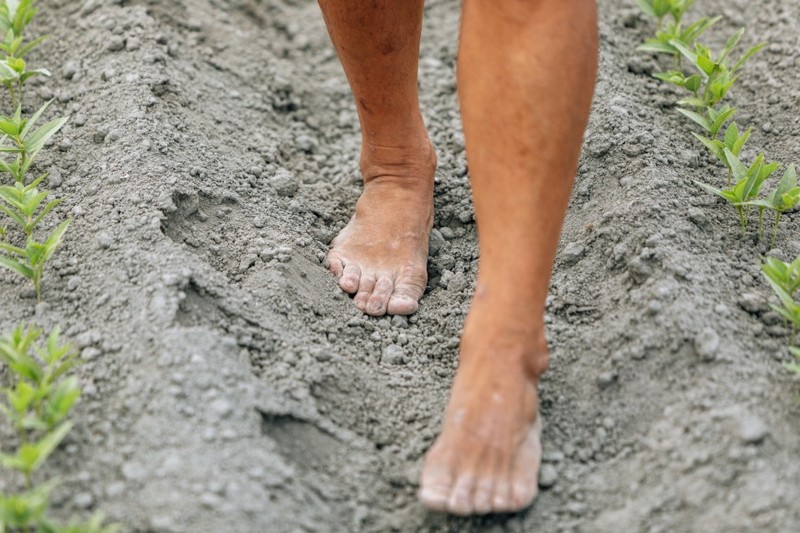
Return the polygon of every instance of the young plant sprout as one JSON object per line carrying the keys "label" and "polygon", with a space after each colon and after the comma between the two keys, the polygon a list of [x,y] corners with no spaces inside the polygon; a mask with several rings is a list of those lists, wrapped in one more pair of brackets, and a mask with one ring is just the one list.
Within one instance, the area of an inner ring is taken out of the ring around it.
{"label": "young plant sprout", "polygon": [[648,39],[645,43],[636,48],[640,51],[671,55],[675,60],[679,70],[682,63],[682,54],[671,42],[676,41],[682,43],[686,48],[691,48],[700,36],[719,21],[723,17],[708,18],[706,17],[699,20],[683,29],[681,22],[669,22],[664,29],[658,31],[655,38]]}
{"label": "young plant sprout", "polygon": [[796,258],[792,263],[786,263],[774,257],[768,257],[765,262],[761,267],[764,275],[772,282],[776,284],[791,297],[794,297],[795,292],[800,288],[800,257]]}
{"label": "young plant sprout", "polygon": [[6,205],[0,204],[0,210],[15,221],[27,238],[32,237],[34,230],[46,215],[59,204],[60,200],[52,200],[43,205],[45,198],[49,195],[49,191],[38,191],[37,187],[47,175],[45,174],[26,186],[19,182],[12,186],[0,186],[0,200],[4,201]]}
{"label": "young plant sprout", "polygon": [[24,31],[26,27],[38,12],[38,8],[33,6],[33,0],[8,0],[0,4],[0,31],[4,32],[0,49],[6,53],[6,59],[0,62],[0,83],[6,86],[10,93],[12,100],[12,108],[21,105],[23,88],[28,78],[39,75],[51,76],[47,69],[36,69],[28,70],[23,58],[47,37],[43,36],[27,43],[24,42]]}
{"label": "young plant sprout", "polygon": [[757,198],[765,180],[777,169],[780,163],[765,163],[765,158],[763,154],[759,155],[752,165],[748,168],[743,165],[737,156],[726,147],[724,150],[725,156],[732,170],[733,175],[737,181],[735,185],[726,189],[719,189],[712,186],[695,180],[697,184],[707,191],[722,197],[734,206],[739,217],[743,238],[745,238],[748,222],[748,202]]}
{"label": "young plant sprout", "polygon": [[711,107],[706,108],[706,114],[702,115],[694,111],[682,108],[678,108],[679,112],[702,127],[707,132],[711,134],[711,139],[716,139],[719,131],[730,118],[735,114],[736,110],[727,105],[723,105],[718,111]]}
{"label": "young plant sprout", "polygon": [[715,58],[707,47],[699,43],[694,43],[694,51],[676,39],[669,43],[674,46],[698,71],[704,83],[702,90],[694,91],[694,96],[680,100],[678,104],[705,109],[709,107],[715,107],[727,94],[737,79],[736,73],[745,63],[752,56],[764,48],[765,43],[761,43],[750,48],[730,67],[729,62],[730,55],[741,39],[745,30],[741,29],[730,38],[719,55]]}
{"label": "young plant sprout", "polygon": [[[16,182],[23,182],[25,175],[39,152],[43,148],[47,141],[61,129],[69,117],[62,117],[54,119],[35,130],[33,128],[52,101],[47,102],[42,106],[28,119],[22,118],[20,106],[12,117],[0,116],[0,131],[5,135],[0,141],[0,152],[17,154],[15,160],[9,161],[0,159],[0,170],[9,173]],[[9,138],[12,144],[6,144]]]}
{"label": "young plant sprout", "polygon": [[41,300],[41,283],[45,266],[60,245],[71,220],[65,220],[54,229],[44,242],[40,242],[32,238],[28,238],[24,248],[7,243],[0,243],[0,249],[12,255],[0,255],[0,266],[16,272],[32,282],[38,300]]}
{"label": "young plant sprout", "polygon": [[59,330],[55,328],[41,343],[42,330],[21,325],[11,333],[0,337],[0,363],[7,367],[8,386],[2,389],[6,402],[0,402],[0,411],[16,430],[17,444],[13,453],[0,453],[0,467],[16,472],[24,483],[25,489],[21,494],[7,496],[0,493],[0,531],[35,531],[44,532],[81,531],[109,532],[114,530],[100,527],[101,519],[96,517],[85,527],[75,522],[66,529],[55,525],[46,516],[51,492],[57,487],[57,481],[52,480],[36,485],[35,477],[42,466],[64,440],[74,424],[66,419],[81,394],[77,378],[69,374],[77,362],[76,353],[69,344],[61,342]]}
{"label": "young plant sprout", "polygon": [[786,319],[792,325],[792,341],[793,341],[800,326],[800,305],[797,304],[789,293],[783,288],[782,283],[774,280],[765,272],[765,276],[773,291],[778,297],[782,305],[771,304],[772,309]]}
{"label": "young plant sprout", "polygon": [[710,152],[718,158],[728,169],[728,179],[727,184],[730,188],[732,174],[732,170],[725,153],[725,148],[738,157],[746,142],[749,138],[752,132],[752,127],[741,133],[736,122],[732,122],[728,127],[724,135],[723,140],[716,140],[716,133],[714,138],[709,138],[693,132],[691,133],[708,148]]}
{"label": "young plant sprout", "polygon": [[645,13],[658,20],[658,28],[661,29],[663,25],[663,20],[667,15],[671,15],[676,24],[680,24],[683,16],[690,7],[694,4],[695,0],[637,0],[638,4]]}
{"label": "young plant sprout", "polygon": [[771,247],[775,244],[782,214],[792,209],[800,203],[800,187],[797,186],[797,176],[795,166],[791,165],[784,174],[775,190],[765,199],[755,199],[747,202],[746,205],[756,206],[759,210],[759,215],[760,221],[765,208],[775,212],[775,220],[773,226],[771,242]]}

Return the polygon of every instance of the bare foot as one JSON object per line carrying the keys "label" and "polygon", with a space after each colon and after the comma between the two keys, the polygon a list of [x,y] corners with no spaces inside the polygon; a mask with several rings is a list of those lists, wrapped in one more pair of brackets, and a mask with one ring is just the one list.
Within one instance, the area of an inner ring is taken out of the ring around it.
{"label": "bare foot", "polygon": [[[538,475],[541,458],[541,420],[538,415],[537,379],[547,365],[547,350],[543,328],[517,327],[512,323],[521,321],[519,315],[506,319],[510,313],[484,303],[474,303],[462,337],[460,363],[444,419],[442,433],[427,454],[421,478],[419,499],[431,509],[462,515],[519,511],[529,506],[538,494]],[[521,319],[531,321],[529,313]]]}
{"label": "bare foot", "polygon": [[436,163],[435,152],[425,135],[415,148],[365,146],[362,152],[361,165],[364,182],[363,192],[357,203],[353,218],[333,241],[327,259],[329,268],[339,279],[339,286],[348,293],[355,294],[354,303],[361,310],[372,316],[391,314],[409,315],[415,312],[427,283],[428,242],[433,220],[433,180]]}

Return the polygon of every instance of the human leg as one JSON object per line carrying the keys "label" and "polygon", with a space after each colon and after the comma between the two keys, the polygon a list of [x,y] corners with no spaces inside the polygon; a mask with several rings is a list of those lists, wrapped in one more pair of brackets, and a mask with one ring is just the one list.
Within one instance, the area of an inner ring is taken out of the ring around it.
{"label": "human leg", "polygon": [[327,260],[330,269],[338,278],[342,290],[355,295],[354,304],[370,315],[415,313],[427,282],[428,239],[433,217],[433,176],[436,164],[435,155],[420,113],[417,91],[417,73],[423,0],[319,0],[329,32],[348,79],[355,99],[362,131],[361,169],[364,181],[363,193],[357,204],[353,218],[332,243]]}
{"label": "human leg", "polygon": [[421,481],[420,498],[427,506],[459,514],[516,511],[528,506],[535,497],[541,455],[537,384],[548,363],[543,317],[551,270],[576,167],[591,100],[596,68],[596,3],[592,0],[464,0],[463,6],[458,83],[480,246],[480,265],[474,300],[462,335],[459,366],[440,436],[427,455]]}

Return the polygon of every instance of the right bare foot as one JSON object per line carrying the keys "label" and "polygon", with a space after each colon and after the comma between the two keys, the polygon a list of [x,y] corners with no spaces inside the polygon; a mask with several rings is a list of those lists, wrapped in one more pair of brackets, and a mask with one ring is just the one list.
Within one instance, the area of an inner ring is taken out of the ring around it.
{"label": "right bare foot", "polygon": [[433,179],[437,160],[432,146],[426,135],[413,147],[390,147],[365,144],[362,152],[361,167],[364,178],[364,190],[356,205],[355,214],[347,225],[332,242],[327,259],[330,270],[338,277],[340,287],[349,294],[355,294],[354,303],[361,310],[372,316],[391,314],[409,315],[415,312],[427,283],[428,242],[433,220]]}

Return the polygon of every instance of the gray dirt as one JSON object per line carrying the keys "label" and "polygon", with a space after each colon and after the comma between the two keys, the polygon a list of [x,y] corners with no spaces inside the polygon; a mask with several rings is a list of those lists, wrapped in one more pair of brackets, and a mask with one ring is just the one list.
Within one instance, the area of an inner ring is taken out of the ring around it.
{"label": "gray dirt", "polygon": [[[789,532],[800,524],[800,440],[797,384],[785,369],[787,332],[768,304],[769,293],[757,266],[765,247],[741,240],[733,210],[693,186],[692,178],[720,183],[723,173],[701,151],[672,107],[677,94],[649,77],[657,62],[633,50],[653,29],[629,0],[601,1],[601,67],[594,108],[546,311],[553,362],[541,388],[545,452],[541,496],[531,510],[515,515],[463,520],[425,511],[414,499],[421,459],[437,433],[456,363],[459,333],[473,287],[478,254],[454,77],[459,8],[455,0],[429,0],[421,56],[421,99],[440,160],[429,288],[416,317],[371,319],[360,315],[321,264],[328,242],[345,223],[359,191],[357,119],[343,74],[329,43],[316,4],[309,0],[55,0],[45,3],[33,31],[52,35],[32,61],[55,72],[30,92],[30,107],[55,96],[55,110],[73,117],[39,163],[74,223],[46,281],[44,303],[38,305],[10,273],[0,273],[0,325],[5,331],[22,318],[47,327],[59,324],[81,351],[84,398],[76,409],[76,427],[49,467],[64,483],[53,497],[59,516],[99,510],[131,531],[175,532],[392,531],[748,531]],[[732,96],[740,121],[756,127],[747,156],[764,147],[772,158],[798,163],[800,151],[800,6],[795,2],[708,0],[694,9],[727,17],[712,34],[717,44],[741,23],[753,28],[746,40],[772,43],[747,68]],[[790,213],[774,254],[788,259],[800,254],[800,218]]]}

